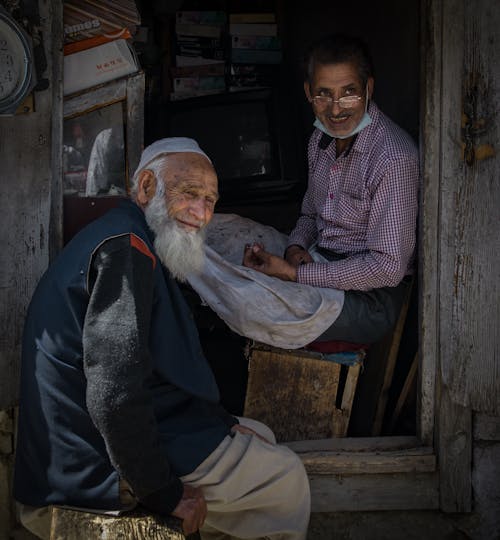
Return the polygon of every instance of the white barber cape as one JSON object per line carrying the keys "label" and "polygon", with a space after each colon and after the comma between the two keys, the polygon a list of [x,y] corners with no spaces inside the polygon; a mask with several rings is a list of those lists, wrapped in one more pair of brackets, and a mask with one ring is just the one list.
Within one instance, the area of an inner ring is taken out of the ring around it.
{"label": "white barber cape", "polygon": [[[270,227],[234,214],[215,214],[207,228],[206,249],[206,261],[203,273],[188,276],[188,282],[201,298],[232,330],[241,335],[276,347],[292,349],[300,348],[315,340],[336,320],[343,306],[344,292],[336,289],[320,288],[281,280],[242,266],[244,246],[255,242],[263,243],[265,251],[282,256],[287,244],[287,236]],[[316,262],[328,262],[319,254],[312,250],[311,254]]]}

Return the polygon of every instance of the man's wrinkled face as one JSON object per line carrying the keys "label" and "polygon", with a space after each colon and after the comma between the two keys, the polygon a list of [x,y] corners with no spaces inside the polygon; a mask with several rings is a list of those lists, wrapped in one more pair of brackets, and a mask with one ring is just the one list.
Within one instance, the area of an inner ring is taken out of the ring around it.
{"label": "man's wrinkled face", "polygon": [[[332,64],[315,64],[313,76],[310,81],[304,84],[306,95],[312,105],[315,115],[335,138],[348,135],[360,122],[365,112],[367,96],[367,90],[370,97],[373,86],[373,79],[370,78],[366,87],[360,78],[355,65],[350,63]],[[357,96],[361,98],[354,106],[347,108],[341,108],[335,101],[346,96]],[[316,96],[327,96],[332,98],[332,102],[325,104],[313,99]]]}
{"label": "man's wrinkled face", "polygon": [[212,219],[216,203],[218,199],[217,176],[211,164],[204,156],[194,153],[183,153],[181,154],[173,154],[168,157],[168,165],[165,176],[165,195],[168,214],[180,227],[189,232],[198,232]]}
{"label": "man's wrinkled face", "polygon": [[148,225],[155,234],[155,248],[162,262],[176,279],[185,282],[190,274],[202,272],[204,261],[204,249],[205,227],[213,216],[215,204],[218,199],[216,174],[211,164],[204,156],[194,153],[169,154],[162,178],[158,178],[149,170],[145,170],[142,174],[136,201],[143,207]]}

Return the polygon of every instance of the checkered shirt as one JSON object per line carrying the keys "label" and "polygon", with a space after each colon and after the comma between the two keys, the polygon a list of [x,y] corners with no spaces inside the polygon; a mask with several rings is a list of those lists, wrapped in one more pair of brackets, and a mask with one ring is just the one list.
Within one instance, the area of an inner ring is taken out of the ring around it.
{"label": "checkered shirt", "polygon": [[316,129],[311,136],[308,149],[309,183],[302,205],[301,215],[289,239],[289,245],[298,244],[308,249],[316,243],[320,247],[345,255],[344,259],[327,263],[312,263],[299,266],[297,274],[297,282],[315,286],[351,290],[366,290],[399,284],[404,276],[412,273],[416,238],[419,176],[418,151],[410,136],[390,120],[371,102],[369,109],[371,124],[359,133],[350,149],[337,158],[335,139],[323,150],[319,146],[323,133]]}

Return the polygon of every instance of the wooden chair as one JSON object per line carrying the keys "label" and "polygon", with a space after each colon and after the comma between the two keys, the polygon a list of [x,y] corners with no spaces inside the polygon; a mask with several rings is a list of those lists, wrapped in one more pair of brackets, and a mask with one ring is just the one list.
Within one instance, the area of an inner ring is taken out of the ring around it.
{"label": "wooden chair", "polygon": [[135,511],[118,516],[113,516],[91,513],[53,506],[52,510],[50,540],[96,540],[100,539],[113,540],[143,540],[147,539],[156,540],[194,540],[199,539],[199,534],[185,536],[182,530],[181,521],[174,517],[166,518],[149,514],[139,511]]}

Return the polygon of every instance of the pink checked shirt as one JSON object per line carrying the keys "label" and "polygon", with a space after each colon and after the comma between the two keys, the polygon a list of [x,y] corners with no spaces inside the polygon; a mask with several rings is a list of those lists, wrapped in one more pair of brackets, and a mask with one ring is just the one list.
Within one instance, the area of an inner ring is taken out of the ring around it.
{"label": "pink checked shirt", "polygon": [[323,150],[318,146],[323,134],[317,128],[311,136],[308,149],[309,183],[302,205],[301,215],[289,239],[289,245],[296,244],[308,249],[315,244],[348,257],[342,260],[325,263],[312,263],[299,266],[297,274],[297,282],[315,286],[351,290],[361,290],[398,285],[404,276],[411,273],[414,256],[418,202],[419,169],[417,148],[409,135],[390,120],[371,102],[369,112],[372,123],[359,133],[350,149],[337,158],[335,139]]}

